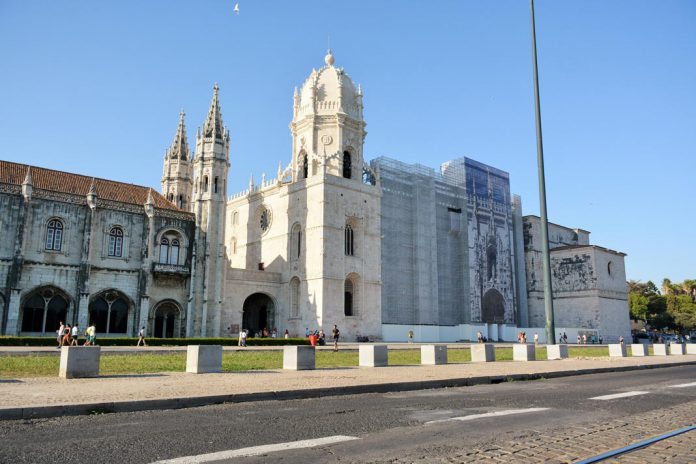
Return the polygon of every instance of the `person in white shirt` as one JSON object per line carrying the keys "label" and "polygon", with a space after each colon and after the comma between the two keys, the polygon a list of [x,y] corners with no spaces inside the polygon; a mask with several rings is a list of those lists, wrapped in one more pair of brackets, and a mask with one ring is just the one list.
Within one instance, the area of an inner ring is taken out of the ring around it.
{"label": "person in white shirt", "polygon": [[79,346],[78,342],[79,334],[79,328],[77,324],[76,323],[74,327],[73,325],[71,336],[72,336],[71,346]]}
{"label": "person in white shirt", "polygon": [[64,333],[65,326],[62,320],[60,323],[59,329],[57,331],[57,342],[58,344],[57,349],[59,349],[62,345],[62,341]]}

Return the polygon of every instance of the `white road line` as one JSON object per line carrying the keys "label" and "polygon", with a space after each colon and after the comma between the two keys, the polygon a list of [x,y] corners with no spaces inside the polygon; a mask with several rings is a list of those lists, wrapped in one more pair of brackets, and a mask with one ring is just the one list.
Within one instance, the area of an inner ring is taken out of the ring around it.
{"label": "white road line", "polygon": [[551,408],[529,408],[525,409],[516,409],[499,411],[465,416],[455,417],[446,419],[436,420],[425,422],[425,425],[455,421],[468,421],[477,419],[494,417],[511,415],[529,413],[543,411],[550,409]]}
{"label": "white road line", "polygon": [[189,456],[166,460],[158,461],[152,464],[194,464],[240,457],[256,456],[268,453],[295,449],[308,448],[360,439],[358,437],[344,436],[334,436],[284,443],[265,445],[205,454],[193,456]]}
{"label": "white road line", "polygon": [[628,392],[599,396],[590,398],[588,399],[595,400],[609,400],[628,397],[637,396],[647,394],[650,392],[642,391],[630,391]]}
{"label": "white road line", "polygon": [[693,382],[689,383],[673,385],[668,386],[668,388],[683,388],[696,386],[696,382]]}

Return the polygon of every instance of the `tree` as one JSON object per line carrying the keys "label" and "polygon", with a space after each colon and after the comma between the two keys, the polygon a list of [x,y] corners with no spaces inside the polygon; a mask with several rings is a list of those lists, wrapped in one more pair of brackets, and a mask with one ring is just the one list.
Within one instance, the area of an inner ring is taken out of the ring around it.
{"label": "tree", "polygon": [[635,293],[631,292],[629,295],[629,303],[630,317],[635,320],[641,320],[646,321],[648,316],[648,308],[649,298],[640,293]]}
{"label": "tree", "polygon": [[696,328],[696,303],[692,302],[691,297],[685,293],[680,295],[667,295],[665,298],[666,310],[673,320],[675,328],[676,328],[682,331],[689,331]]}

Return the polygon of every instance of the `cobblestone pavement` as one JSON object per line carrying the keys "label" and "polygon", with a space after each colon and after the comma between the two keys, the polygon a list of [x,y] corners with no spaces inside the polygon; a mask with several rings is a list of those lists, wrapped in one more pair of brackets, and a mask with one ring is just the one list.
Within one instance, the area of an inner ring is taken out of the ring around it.
{"label": "cobblestone pavement", "polygon": [[[392,464],[419,463],[469,463],[492,462],[509,463],[514,462],[537,463],[572,463],[696,423],[696,400],[673,407],[598,424],[580,423],[560,429],[546,430],[533,430],[505,442],[490,441],[469,449],[445,446],[425,447],[394,460],[383,461]],[[638,464],[647,463],[696,463],[696,430],[672,438],[605,462]]]}

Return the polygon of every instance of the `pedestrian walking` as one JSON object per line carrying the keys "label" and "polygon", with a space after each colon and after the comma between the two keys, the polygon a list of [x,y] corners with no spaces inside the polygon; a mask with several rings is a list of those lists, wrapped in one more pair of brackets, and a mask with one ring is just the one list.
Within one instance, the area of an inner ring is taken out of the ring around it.
{"label": "pedestrian walking", "polygon": [[[89,346],[95,346],[96,344],[96,328],[95,324],[91,324],[88,328],[87,331],[89,334],[87,338],[87,340],[89,344]],[[87,346],[87,342],[86,341],[85,346]]]}
{"label": "pedestrian walking", "polygon": [[139,338],[136,346],[138,347],[141,346],[141,342],[142,344],[142,346],[147,346],[145,338],[146,332],[144,325],[140,330],[139,333]]}
{"label": "pedestrian walking", "polygon": [[408,339],[408,343],[413,343],[414,334],[413,330],[409,330],[407,334]]}
{"label": "pedestrian walking", "polygon": [[587,344],[587,336],[588,335],[584,334],[582,336],[582,342],[583,344]]}
{"label": "pedestrian walking", "polygon": [[624,343],[624,338],[625,337],[621,336],[619,338],[619,342],[622,346]]}
{"label": "pedestrian walking", "polygon": [[581,337],[578,333],[577,338],[577,344],[581,344]]}
{"label": "pedestrian walking", "polygon": [[538,346],[539,341],[539,337],[538,333],[535,333],[533,338],[534,340],[535,347],[536,346]]}
{"label": "pedestrian walking", "polygon": [[284,337],[286,340],[289,339],[289,333],[288,329],[286,329],[285,328]]}
{"label": "pedestrian walking", "polygon": [[247,333],[246,329],[242,329],[240,332],[239,336],[238,345],[242,347],[246,347]]}
{"label": "pedestrian walking", "polygon": [[338,350],[338,343],[340,335],[340,331],[335,323],[332,330],[332,334],[334,341],[334,351],[337,352]]}
{"label": "pedestrian walking", "polygon": [[77,323],[72,329],[72,339],[71,346],[79,346],[79,328]]}
{"label": "pedestrian walking", "polygon": [[57,347],[55,348],[59,349],[62,345],[63,334],[65,327],[63,321],[60,321],[60,323],[59,327],[56,332],[57,334]]}
{"label": "pedestrian walking", "polygon": [[477,342],[479,343],[483,343],[483,336],[481,331],[477,331]]}
{"label": "pedestrian walking", "polygon": [[64,329],[63,338],[61,346],[70,346],[71,344],[71,333],[72,327],[68,324],[67,324]]}

